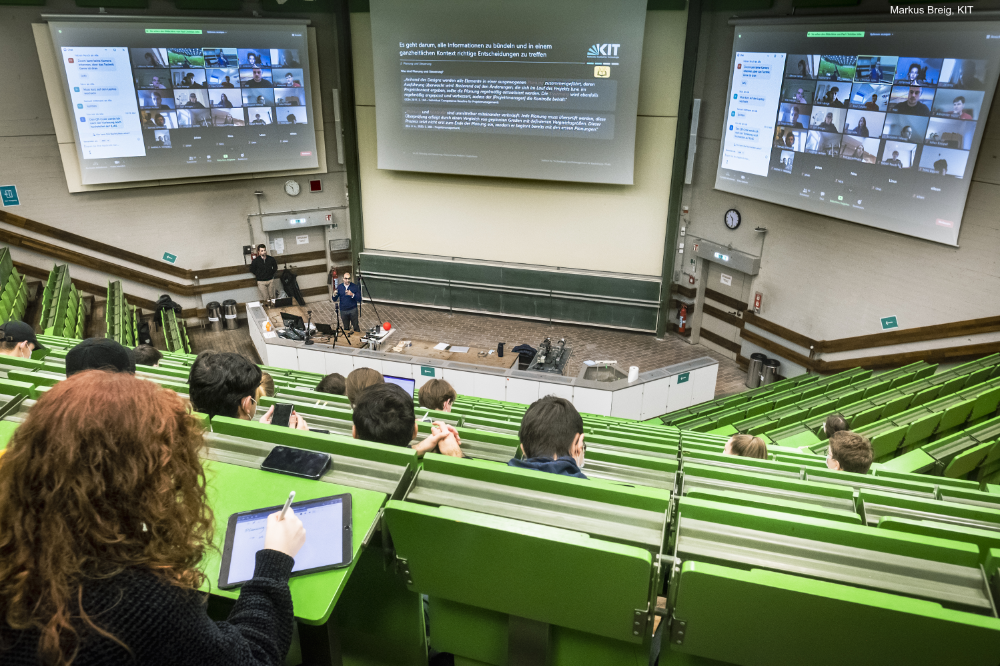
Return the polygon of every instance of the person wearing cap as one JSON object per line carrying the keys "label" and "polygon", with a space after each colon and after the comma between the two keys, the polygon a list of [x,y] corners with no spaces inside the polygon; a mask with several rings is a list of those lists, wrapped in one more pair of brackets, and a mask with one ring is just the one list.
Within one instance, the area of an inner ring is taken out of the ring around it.
{"label": "person wearing cap", "polygon": [[45,349],[37,340],[31,325],[13,319],[0,327],[0,355],[24,358],[30,358],[33,350]]}
{"label": "person wearing cap", "polygon": [[132,351],[110,338],[90,338],[83,341],[71,349],[65,357],[67,377],[86,370],[94,369],[135,374],[135,363]]}

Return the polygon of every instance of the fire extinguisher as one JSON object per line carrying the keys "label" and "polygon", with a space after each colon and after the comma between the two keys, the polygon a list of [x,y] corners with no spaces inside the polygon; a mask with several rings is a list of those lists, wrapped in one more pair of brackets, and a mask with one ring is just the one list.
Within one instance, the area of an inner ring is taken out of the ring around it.
{"label": "fire extinguisher", "polygon": [[679,314],[679,325],[678,332],[682,334],[686,332],[687,316],[687,308],[686,304],[682,304]]}

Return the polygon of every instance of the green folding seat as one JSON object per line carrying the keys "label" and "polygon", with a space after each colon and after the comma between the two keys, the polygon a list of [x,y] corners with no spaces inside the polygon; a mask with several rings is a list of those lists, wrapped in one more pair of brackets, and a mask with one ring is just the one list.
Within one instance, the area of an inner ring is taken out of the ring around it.
{"label": "green folding seat", "polygon": [[748,418],[768,412],[775,408],[774,401],[767,399],[763,399],[752,403],[748,403],[746,406],[746,418]]}
{"label": "green folding seat", "polygon": [[887,422],[871,431],[871,434],[865,433],[870,439],[873,451],[873,458],[877,460],[886,456],[896,451],[900,446],[908,428],[905,424],[902,426]]}
{"label": "green folding seat", "polygon": [[962,478],[974,469],[986,456],[995,445],[993,442],[987,442],[966,450],[954,457],[947,466],[944,471],[943,476],[951,478]]}
{"label": "green folding seat", "polygon": [[891,380],[890,387],[895,388],[911,383],[917,379],[915,372],[900,375]]}
{"label": "green folding seat", "polygon": [[961,375],[949,380],[942,385],[938,397],[942,397],[954,394],[966,386],[967,386],[970,379],[970,375]]}
{"label": "green folding seat", "polygon": [[938,427],[938,432],[943,433],[962,425],[968,421],[975,403],[975,399],[967,399],[945,409],[942,415],[941,421]]}
{"label": "green folding seat", "polygon": [[852,429],[856,431],[861,429],[868,425],[876,422],[880,417],[884,408],[881,406],[877,406],[864,411],[849,419],[850,424]]}
{"label": "green folding seat", "polygon": [[[938,364],[933,364],[929,365],[925,365],[924,367],[917,369],[914,376],[914,381],[918,380],[930,377],[930,376],[934,375],[938,367]],[[924,362],[918,362],[922,364]]]}
{"label": "green folding seat", "polygon": [[909,408],[911,402],[914,397],[910,394],[903,394],[893,398],[887,402],[884,403],[882,412],[880,414],[880,418],[888,418],[900,413]]}
{"label": "green folding seat", "polygon": [[933,413],[918,419],[909,423],[900,446],[912,447],[921,443],[930,438],[937,428],[942,419],[943,413]]}
{"label": "green folding seat", "polygon": [[847,389],[847,392],[843,393],[836,398],[837,408],[850,404],[859,400],[863,399],[865,393],[865,389],[855,388],[851,388]]}
{"label": "green folding seat", "polygon": [[941,386],[932,386],[916,393],[913,397],[909,405],[911,408],[922,405],[926,403],[931,402],[937,398],[941,390]]}
{"label": "green folding seat", "polygon": [[1000,386],[986,390],[976,398],[969,420],[972,421],[994,414],[1000,404]]}
{"label": "green folding seat", "polygon": [[835,411],[836,405],[836,400],[829,400],[811,408],[808,413],[808,417],[827,416]]}

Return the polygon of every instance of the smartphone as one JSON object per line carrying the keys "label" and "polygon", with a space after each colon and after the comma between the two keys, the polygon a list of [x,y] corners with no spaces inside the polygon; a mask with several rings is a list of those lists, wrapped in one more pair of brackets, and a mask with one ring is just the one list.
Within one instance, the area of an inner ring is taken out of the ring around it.
{"label": "smartphone", "polygon": [[287,474],[312,479],[319,479],[326,471],[332,459],[328,453],[311,451],[278,445],[274,447],[261,464],[261,469],[274,472]]}
{"label": "smartphone", "polygon": [[277,403],[274,406],[274,410],[272,416],[271,425],[288,427],[293,408],[293,404]]}

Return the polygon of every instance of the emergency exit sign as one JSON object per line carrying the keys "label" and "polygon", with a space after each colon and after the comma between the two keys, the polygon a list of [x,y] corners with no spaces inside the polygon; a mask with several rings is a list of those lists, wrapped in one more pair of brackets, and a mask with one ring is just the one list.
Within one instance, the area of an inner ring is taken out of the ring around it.
{"label": "emergency exit sign", "polygon": [[883,331],[886,330],[898,328],[898,324],[896,316],[887,317],[881,318],[881,326]]}
{"label": "emergency exit sign", "polygon": [[685,372],[687,373],[682,373],[678,375],[677,383],[679,384],[681,383],[685,383],[689,381],[690,373]]}
{"label": "emergency exit sign", "polygon": [[167,262],[172,264],[176,262],[177,256],[166,251],[163,255],[163,260]]}
{"label": "emergency exit sign", "polygon": [[433,367],[421,366],[421,376],[435,377],[435,370]]}

